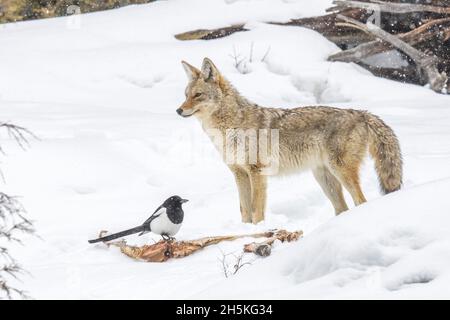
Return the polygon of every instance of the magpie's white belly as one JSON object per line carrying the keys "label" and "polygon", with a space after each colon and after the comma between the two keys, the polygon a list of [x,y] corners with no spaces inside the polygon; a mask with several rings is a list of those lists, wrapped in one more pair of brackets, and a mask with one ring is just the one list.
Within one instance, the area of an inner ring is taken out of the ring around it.
{"label": "magpie's white belly", "polygon": [[163,234],[171,236],[174,236],[179,230],[181,226],[181,222],[180,224],[176,224],[172,223],[165,212],[158,217],[151,221],[150,226],[151,232],[162,235]]}

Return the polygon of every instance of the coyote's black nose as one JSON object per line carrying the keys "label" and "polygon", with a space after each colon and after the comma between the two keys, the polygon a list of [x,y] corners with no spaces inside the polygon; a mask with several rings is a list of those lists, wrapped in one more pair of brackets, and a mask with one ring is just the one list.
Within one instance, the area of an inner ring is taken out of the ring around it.
{"label": "coyote's black nose", "polygon": [[181,108],[179,108],[175,111],[180,115],[181,115],[183,111]]}

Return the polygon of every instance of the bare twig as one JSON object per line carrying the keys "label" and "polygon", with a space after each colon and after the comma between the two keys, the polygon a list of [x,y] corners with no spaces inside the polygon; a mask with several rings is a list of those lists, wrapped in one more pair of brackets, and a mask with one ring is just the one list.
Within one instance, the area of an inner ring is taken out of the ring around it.
{"label": "bare twig", "polygon": [[262,58],[261,61],[262,62],[264,62],[269,53],[270,53],[271,47],[269,46]]}
{"label": "bare twig", "polygon": [[244,262],[243,259],[245,253],[241,253],[239,256],[235,256],[236,260],[235,264],[233,266],[233,275],[237,273],[243,266],[247,265],[251,265],[254,260],[254,258],[252,261],[248,261]]}
{"label": "bare twig", "polygon": [[2,273],[6,274],[16,279],[18,279],[18,278],[17,274],[22,272],[22,268],[16,263],[14,262],[7,265],[5,265],[1,268],[0,269],[0,277]]}
{"label": "bare twig", "polygon": [[[22,241],[18,234],[34,234],[35,231],[31,221],[24,217],[25,210],[16,197],[10,196],[4,193],[0,192],[0,238],[12,242],[22,243]],[[2,292],[6,298],[10,299],[14,296],[19,296],[22,298],[28,298],[25,292],[13,287],[8,284],[7,278],[18,279],[18,275],[25,272],[24,271],[11,255],[7,247],[0,247],[0,256],[5,263],[0,267],[0,299]]]}
{"label": "bare twig", "polygon": [[252,63],[253,57],[253,51],[254,43],[252,40],[250,48],[250,53],[249,62]]}
{"label": "bare twig", "polygon": [[[236,53],[236,48],[237,47],[233,46],[233,54],[228,55],[233,59],[234,63],[234,67],[238,70],[237,71],[243,74],[246,74],[250,72],[247,62],[251,64],[254,60],[254,42],[251,42],[250,46],[249,55],[248,57],[244,55],[243,57],[240,53]],[[271,47],[269,46],[260,60],[263,63],[270,51]]]}
{"label": "bare twig", "polygon": [[28,299],[30,298],[26,292],[27,291],[20,290],[14,287],[12,287],[4,281],[3,282],[0,278],[0,292],[4,292],[6,298],[9,299],[13,299],[15,295],[19,296],[24,299]]}
{"label": "bare twig", "polygon": [[[5,240],[11,242],[23,243],[19,235],[28,234],[34,234],[35,230],[31,221],[25,217],[25,209],[16,197],[8,195],[0,191],[0,240]],[[25,292],[10,285],[9,280],[14,279],[19,279],[19,275],[25,272],[14,259],[6,246],[0,248],[0,257],[3,263],[0,266],[0,298],[12,299],[17,297],[25,299],[30,298]],[[25,128],[8,123],[0,123],[0,128],[5,128],[12,139],[23,149],[29,146],[29,137],[37,138],[35,135]],[[4,151],[0,147],[0,152]]]}
{"label": "bare twig", "polygon": [[233,46],[233,53],[232,55],[228,55],[234,60],[234,65],[238,72],[241,64],[245,59],[245,57],[243,58],[241,58],[241,55],[236,52],[236,48],[237,47]]}
{"label": "bare twig", "polygon": [[231,254],[227,253],[229,254],[225,254],[221,249],[221,254],[223,255],[219,258],[217,259],[220,261],[222,270],[224,274],[224,275],[227,279],[229,276],[229,266],[227,262],[227,256]]}
{"label": "bare twig", "polygon": [[[38,139],[31,131],[23,127],[15,125],[8,123],[0,123],[0,128],[4,128],[7,130],[8,134],[21,148],[25,150],[29,145],[29,138],[31,137],[37,139]],[[4,153],[2,148],[0,146],[0,152]]]}
{"label": "bare twig", "polygon": [[[236,255],[233,253],[228,253],[226,254],[222,252],[222,257],[218,259],[220,260],[222,270],[226,278],[230,277],[231,275],[235,275],[241,268],[247,265],[251,265],[255,260],[255,259],[248,261],[244,261],[244,257],[245,253],[244,252],[240,253],[242,254]],[[231,257],[235,260],[234,261],[231,268],[230,269],[230,265],[228,261],[230,256]]]}

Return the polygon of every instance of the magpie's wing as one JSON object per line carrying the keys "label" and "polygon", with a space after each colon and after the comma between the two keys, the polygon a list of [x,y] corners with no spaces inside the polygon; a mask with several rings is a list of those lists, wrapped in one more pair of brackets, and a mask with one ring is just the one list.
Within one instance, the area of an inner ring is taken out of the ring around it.
{"label": "magpie's wing", "polygon": [[149,225],[151,222],[153,220],[159,216],[164,212],[165,212],[165,206],[164,208],[161,204],[155,211],[143,224],[144,225]]}

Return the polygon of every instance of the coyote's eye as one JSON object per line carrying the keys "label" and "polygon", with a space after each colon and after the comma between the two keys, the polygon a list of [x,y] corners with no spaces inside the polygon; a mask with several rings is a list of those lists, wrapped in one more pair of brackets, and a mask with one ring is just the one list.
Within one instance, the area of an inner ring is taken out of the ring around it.
{"label": "coyote's eye", "polygon": [[195,94],[193,98],[195,99],[200,97],[204,94],[199,92]]}

